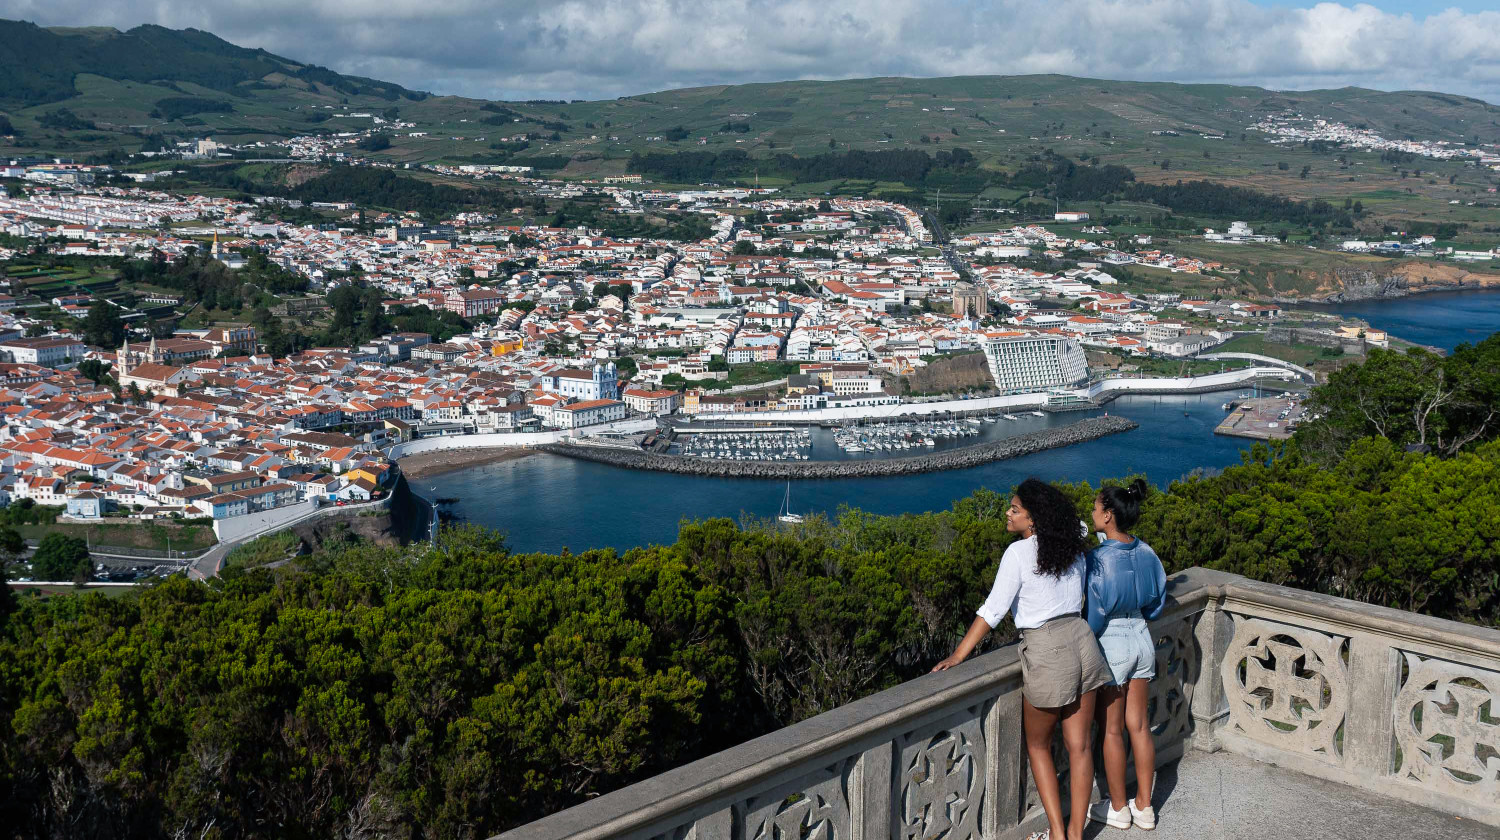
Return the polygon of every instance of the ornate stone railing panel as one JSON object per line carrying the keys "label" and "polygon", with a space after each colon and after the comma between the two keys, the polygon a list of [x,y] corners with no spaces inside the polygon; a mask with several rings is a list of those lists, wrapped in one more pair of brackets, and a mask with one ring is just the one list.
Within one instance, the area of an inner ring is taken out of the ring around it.
{"label": "ornate stone railing panel", "polygon": [[1232,629],[1231,639],[1217,662],[1227,715],[1211,725],[1213,744],[1288,768],[1500,827],[1500,632],[1237,578],[1224,584],[1221,617]]}
{"label": "ornate stone railing panel", "polygon": [[1402,651],[1400,659],[1406,676],[1394,703],[1396,751],[1394,774],[1399,780],[1500,807],[1500,673]]}
{"label": "ornate stone railing panel", "polygon": [[1304,753],[1335,764],[1342,762],[1341,732],[1349,699],[1345,638],[1315,630],[1229,613],[1235,631],[1220,668],[1232,726],[1246,736],[1288,750]]}
{"label": "ornate stone railing panel", "polygon": [[1182,744],[1193,729],[1191,710],[1195,690],[1203,667],[1202,654],[1195,632],[1201,613],[1193,612],[1182,618],[1159,621],[1152,626],[1156,655],[1156,675],[1150,684],[1150,697],[1148,707],[1150,727],[1158,752]]}
{"label": "ornate stone railing panel", "polygon": [[831,765],[794,782],[751,797],[733,807],[732,818],[737,830],[735,836],[750,840],[848,840],[850,828],[850,806],[849,785],[857,767],[857,759],[851,758]]}
{"label": "ornate stone railing panel", "polygon": [[986,789],[986,747],[980,706],[970,706],[945,719],[899,737],[895,744],[899,761],[893,796],[895,822],[892,836],[908,840],[966,840],[980,837],[980,820]]}

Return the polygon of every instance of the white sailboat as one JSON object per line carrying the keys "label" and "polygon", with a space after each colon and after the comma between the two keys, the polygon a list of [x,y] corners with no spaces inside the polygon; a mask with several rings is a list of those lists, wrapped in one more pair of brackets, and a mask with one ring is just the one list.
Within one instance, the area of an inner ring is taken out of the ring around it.
{"label": "white sailboat", "polygon": [[790,508],[790,482],[788,482],[786,488],[786,492],[782,506],[778,516],[778,520],[785,523],[794,524],[800,524],[804,522],[804,517],[799,514],[793,513]]}

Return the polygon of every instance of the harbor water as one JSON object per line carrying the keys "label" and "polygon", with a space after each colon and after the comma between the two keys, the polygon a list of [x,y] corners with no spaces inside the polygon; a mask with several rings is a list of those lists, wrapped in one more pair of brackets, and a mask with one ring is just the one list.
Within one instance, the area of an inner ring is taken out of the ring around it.
{"label": "harbor water", "polygon": [[[512,550],[555,552],[567,548],[575,552],[598,547],[628,548],[675,541],[679,521],[715,517],[775,517],[788,492],[784,481],[710,478],[624,469],[540,453],[518,460],[473,467],[438,476],[413,489],[428,497],[457,497],[450,510],[464,520],[505,531]],[[1198,471],[1215,471],[1238,462],[1251,442],[1212,434],[1225,414],[1220,406],[1239,391],[1200,395],[1122,397],[1105,409],[1140,423],[1139,429],[1090,442],[969,469],[888,478],[804,480],[791,483],[790,508],[794,513],[834,515],[843,504],[879,515],[942,510],[981,487],[1004,492],[1025,477],[1088,482],[1140,474],[1160,487]],[[1363,319],[1403,340],[1449,349],[1463,342],[1476,342],[1500,329],[1500,292],[1433,293],[1395,300],[1367,301],[1331,307],[1335,311]],[[1036,416],[1016,411],[1017,420],[983,424],[978,435],[938,440],[935,448],[964,445],[1076,421],[1082,414]],[[874,458],[870,453],[848,453],[838,446],[832,430],[813,430],[810,441],[813,458]]]}

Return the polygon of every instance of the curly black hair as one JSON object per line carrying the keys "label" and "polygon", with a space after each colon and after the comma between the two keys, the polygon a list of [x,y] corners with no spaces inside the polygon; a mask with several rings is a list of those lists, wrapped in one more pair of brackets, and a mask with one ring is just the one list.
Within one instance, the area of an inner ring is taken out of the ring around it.
{"label": "curly black hair", "polygon": [[1032,476],[1017,486],[1015,493],[1032,520],[1037,538],[1037,568],[1040,573],[1059,579],[1088,548],[1084,533],[1072,501],[1061,490]]}

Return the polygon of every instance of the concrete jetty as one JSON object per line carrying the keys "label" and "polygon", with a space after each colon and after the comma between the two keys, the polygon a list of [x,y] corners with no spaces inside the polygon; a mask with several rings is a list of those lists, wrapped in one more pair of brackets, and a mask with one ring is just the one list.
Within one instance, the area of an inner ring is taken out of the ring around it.
{"label": "concrete jetty", "polygon": [[895,476],[967,468],[1097,439],[1137,428],[1138,424],[1124,417],[1108,416],[1087,419],[1066,426],[1036,431],[1000,440],[928,454],[894,458],[844,461],[738,461],[689,456],[659,454],[583,444],[557,443],[537,446],[540,451],[627,468],[718,477],[783,479],[846,478]]}

